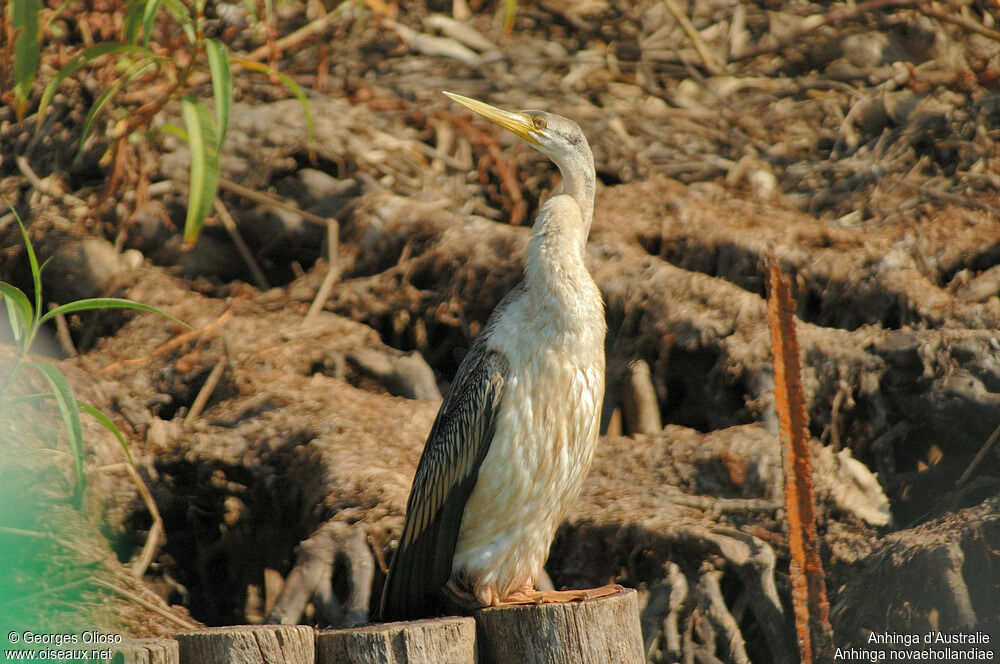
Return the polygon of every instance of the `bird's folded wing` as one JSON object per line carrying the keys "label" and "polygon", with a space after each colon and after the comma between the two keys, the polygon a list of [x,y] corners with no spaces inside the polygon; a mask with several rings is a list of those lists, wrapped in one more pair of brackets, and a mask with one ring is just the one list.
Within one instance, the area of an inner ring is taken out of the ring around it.
{"label": "bird's folded wing", "polygon": [[479,468],[491,444],[508,368],[506,358],[500,353],[477,344],[471,350],[463,362],[434,422],[417,469],[407,506],[407,512],[399,547],[390,566],[382,596],[379,618],[384,621],[420,618],[434,615],[440,611],[443,599],[441,589],[451,576],[452,562],[464,508],[477,480]]}

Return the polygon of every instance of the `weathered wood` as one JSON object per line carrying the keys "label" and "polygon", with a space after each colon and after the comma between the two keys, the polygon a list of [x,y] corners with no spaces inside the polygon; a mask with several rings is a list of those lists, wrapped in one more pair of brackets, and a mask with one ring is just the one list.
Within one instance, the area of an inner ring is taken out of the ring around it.
{"label": "weathered wood", "polygon": [[180,633],[175,636],[179,644],[180,661],[184,664],[313,664],[315,660],[315,633],[312,627],[304,626],[264,625],[240,626],[213,628]]}
{"label": "weathered wood", "polygon": [[125,639],[115,648],[112,658],[112,664],[179,664],[179,652],[178,643],[175,639],[161,638],[150,638],[146,639]]}
{"label": "weathered wood", "polygon": [[473,664],[476,660],[476,631],[475,622],[472,618],[448,617],[437,619],[387,623],[340,630],[321,631],[316,638],[317,664]]}
{"label": "weathered wood", "polygon": [[644,659],[636,590],[625,589],[621,592],[609,596],[576,602],[496,607],[475,611],[481,664],[601,664],[611,662],[618,664],[643,664]]}

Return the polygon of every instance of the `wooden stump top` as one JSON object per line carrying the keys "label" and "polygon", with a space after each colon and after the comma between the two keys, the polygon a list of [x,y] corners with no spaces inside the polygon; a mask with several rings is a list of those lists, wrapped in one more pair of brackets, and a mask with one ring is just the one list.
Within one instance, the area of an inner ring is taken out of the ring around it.
{"label": "wooden stump top", "polygon": [[239,626],[212,628],[179,633],[175,637],[179,644],[180,660],[183,664],[315,664],[315,629],[306,626],[264,625],[245,625]]}
{"label": "wooden stump top", "polygon": [[474,615],[477,624],[480,664],[644,664],[644,657],[636,590],[627,588],[613,595],[576,602],[495,607],[478,610]]}
{"label": "wooden stump top", "polygon": [[320,631],[316,638],[317,664],[474,664],[476,649],[475,643],[476,635],[475,622],[472,618],[455,617],[380,624],[337,630]]}
{"label": "wooden stump top", "polygon": [[143,639],[127,639],[116,645],[112,659],[112,664],[179,664],[179,647],[176,640],[167,638],[145,638]]}

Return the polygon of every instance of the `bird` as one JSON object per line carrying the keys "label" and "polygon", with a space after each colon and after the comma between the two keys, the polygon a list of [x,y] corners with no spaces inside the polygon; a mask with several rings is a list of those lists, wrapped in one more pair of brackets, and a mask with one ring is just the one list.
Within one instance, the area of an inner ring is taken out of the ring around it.
{"label": "bird", "polygon": [[584,263],[585,247],[593,217],[596,177],[593,153],[581,128],[572,120],[540,110],[506,111],[468,97],[444,91],[449,98],[520,137],[551,160],[562,174],[561,186],[544,202],[533,224],[521,282],[502,299],[464,357],[432,425],[413,480],[399,543],[389,567],[375,619],[385,622],[433,617],[456,605],[463,609],[521,603],[568,601],[615,593],[621,588],[609,586],[593,591],[538,591],[537,584],[556,531],[571,501],[578,495],[595,453],[605,384],[605,316],[602,295]]}

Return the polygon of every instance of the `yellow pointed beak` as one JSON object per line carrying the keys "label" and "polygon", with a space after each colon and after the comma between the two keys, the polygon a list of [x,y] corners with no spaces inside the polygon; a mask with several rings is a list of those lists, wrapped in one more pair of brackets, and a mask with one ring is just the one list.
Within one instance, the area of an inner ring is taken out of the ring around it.
{"label": "yellow pointed beak", "polygon": [[524,113],[515,113],[502,110],[480,101],[449,92],[443,91],[445,95],[474,112],[502,127],[509,130],[533,145],[540,145],[532,134],[538,131],[534,126],[532,118]]}

